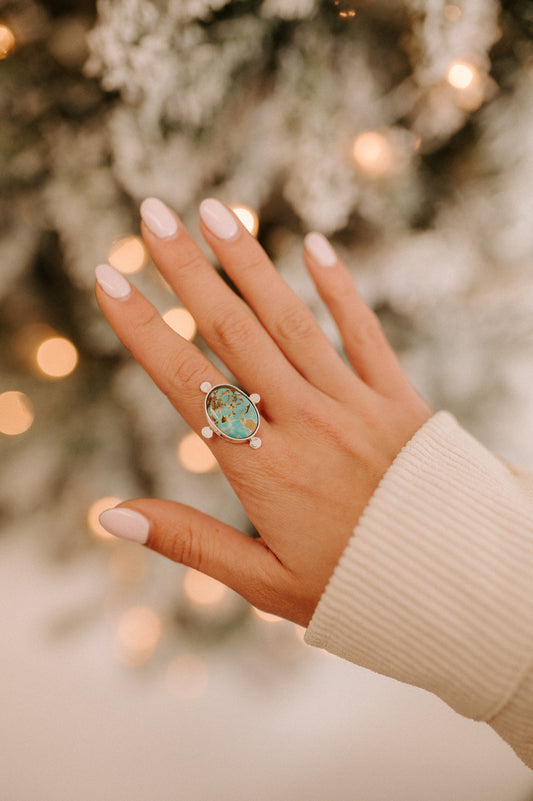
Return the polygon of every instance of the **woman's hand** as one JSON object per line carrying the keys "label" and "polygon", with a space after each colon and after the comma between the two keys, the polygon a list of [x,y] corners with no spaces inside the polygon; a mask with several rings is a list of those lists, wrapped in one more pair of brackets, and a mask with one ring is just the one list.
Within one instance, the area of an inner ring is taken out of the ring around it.
{"label": "woman's hand", "polygon": [[[158,269],[196,320],[200,333],[247,392],[260,394],[262,446],[258,450],[214,436],[207,442],[261,537],[256,540],[184,504],[161,500],[137,498],[103,514],[102,522],[112,533],[135,539],[172,559],[199,570],[227,584],[259,608],[307,626],[329,578],[375,488],[401,448],[433,413],[406,379],[374,313],[360,300],[349,273],[321,234],[309,234],[305,241],[304,260],[319,292],[337,322],[352,369],[341,359],[301,300],[287,286],[258,243],[227,208],[214,199],[202,202],[200,209],[202,233],[244,300],[229,288],[185,230],[178,218],[158,200],[150,199],[142,203],[142,235]],[[202,383],[219,384],[228,380],[197,348],[167,327],[153,306],[118,273],[103,264],[97,270],[97,299],[113,330],[196,433],[206,425]]]}

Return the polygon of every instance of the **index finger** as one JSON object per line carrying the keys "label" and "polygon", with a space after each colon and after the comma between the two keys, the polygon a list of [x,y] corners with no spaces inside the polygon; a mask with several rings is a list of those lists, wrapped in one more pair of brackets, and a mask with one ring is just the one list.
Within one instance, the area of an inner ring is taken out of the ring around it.
{"label": "index finger", "polygon": [[[203,391],[201,387],[206,381],[212,385],[229,383],[226,378],[197,347],[172,330],[163,320],[153,305],[119,273],[111,265],[103,264],[97,267],[96,296],[101,309],[118,337],[168,398],[187,423],[198,433],[206,426]],[[226,443],[214,436],[208,443],[218,459],[232,459],[233,443]],[[267,426],[263,419],[261,425],[261,436]],[[242,459],[242,450],[238,457]]]}

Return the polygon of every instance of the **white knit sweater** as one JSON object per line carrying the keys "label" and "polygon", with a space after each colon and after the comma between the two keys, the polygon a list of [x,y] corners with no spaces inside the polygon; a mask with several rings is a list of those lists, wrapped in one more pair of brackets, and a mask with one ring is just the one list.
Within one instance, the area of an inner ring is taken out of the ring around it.
{"label": "white knit sweater", "polygon": [[503,463],[466,432],[448,412],[440,412],[433,416],[400,452],[370,500],[320,600],[306,634],[306,641],[365,667],[435,693],[462,715],[487,722],[511,745],[526,764],[533,768],[533,476],[518,473]]}

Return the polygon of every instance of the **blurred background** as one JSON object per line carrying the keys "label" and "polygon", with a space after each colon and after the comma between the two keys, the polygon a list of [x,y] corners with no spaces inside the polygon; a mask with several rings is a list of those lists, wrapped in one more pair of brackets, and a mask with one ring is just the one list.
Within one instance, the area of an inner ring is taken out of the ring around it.
{"label": "blurred background", "polygon": [[191,316],[156,273],[139,238],[138,203],[155,194],[174,207],[194,234],[198,234],[197,204],[208,195],[229,203],[264,245],[289,284],[307,302],[340,352],[342,344],[301,263],[302,238],[311,228],[327,234],[347,263],[365,300],[376,310],[412,382],[435,409],[447,408],[478,438],[508,461],[533,469],[533,9],[530,0],[403,0],[73,0],[0,0],[0,501],[1,668],[0,791],[2,800],[223,801],[233,799],[316,801],[525,801],[533,798],[533,775],[487,727],[459,718],[435,698],[304,646],[299,628],[256,611],[224,587],[142,549],[106,536],[97,521],[99,511],[129,497],[152,495],[184,501],[252,533],[250,524],[203,441],[191,432],[116,340],[97,308],[93,294],[94,266],[107,259],[147,294],[175,329],[206,351]]}

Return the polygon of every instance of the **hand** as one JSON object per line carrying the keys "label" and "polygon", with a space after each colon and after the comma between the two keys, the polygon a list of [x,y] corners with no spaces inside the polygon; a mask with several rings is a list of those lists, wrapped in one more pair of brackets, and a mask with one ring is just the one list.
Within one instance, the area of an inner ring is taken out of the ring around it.
{"label": "hand", "polygon": [[[289,289],[259,244],[225,206],[211,199],[201,204],[201,232],[244,299],[238,298],[212,266],[176,216],[159,201],[151,198],[142,204],[142,234],[157,268],[195,318],[202,336],[247,392],[260,394],[262,446],[258,450],[214,436],[207,442],[261,537],[254,539],[184,504],[154,499],[135,499],[103,515],[103,522],[113,533],[136,539],[164,555],[222,581],[258,607],[306,626],[367,502],[399,451],[433,413],[406,379],[374,313],[361,301],[348,272],[323,236],[311,233],[305,240],[304,260],[317,288],[339,328],[353,372],[339,356],[303,302]],[[97,296],[101,309],[117,335],[193,429],[199,433],[206,424],[202,383],[208,381],[213,385],[229,381],[197,348],[170,329],[142,294],[106,265],[97,269]]]}

